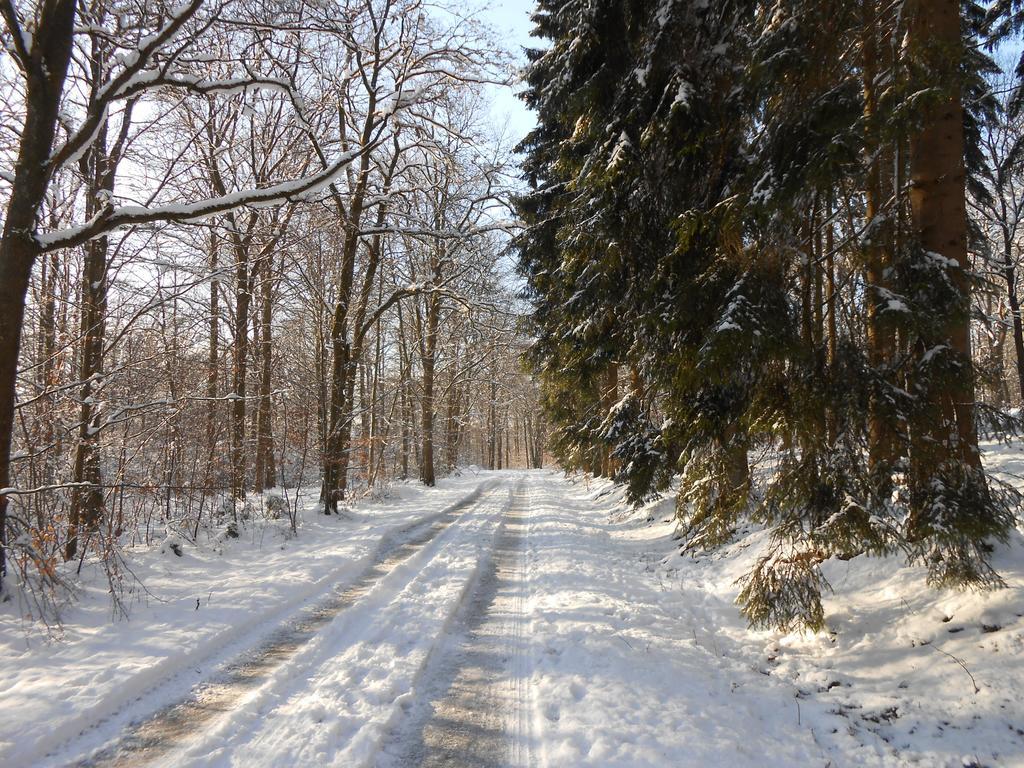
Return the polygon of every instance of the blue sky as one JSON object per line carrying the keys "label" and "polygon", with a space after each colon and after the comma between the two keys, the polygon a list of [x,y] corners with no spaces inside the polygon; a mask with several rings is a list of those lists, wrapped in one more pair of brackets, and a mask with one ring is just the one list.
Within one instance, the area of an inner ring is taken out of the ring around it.
{"label": "blue sky", "polygon": [[[536,45],[537,41],[531,39],[528,35],[533,25],[528,18],[534,6],[534,0],[494,0],[480,12],[480,18],[492,27],[509,50],[521,58],[522,48]],[[505,125],[511,138],[517,143],[536,123],[533,115],[514,94],[521,86],[517,85],[511,88],[495,88],[493,114],[496,123],[500,126]]]}

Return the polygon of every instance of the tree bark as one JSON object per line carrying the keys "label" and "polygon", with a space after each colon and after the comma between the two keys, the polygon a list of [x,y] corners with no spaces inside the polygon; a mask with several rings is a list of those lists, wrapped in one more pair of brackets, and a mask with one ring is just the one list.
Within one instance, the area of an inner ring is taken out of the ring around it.
{"label": "tree bark", "polygon": [[917,352],[920,358],[947,344],[956,357],[956,369],[942,385],[929,387],[930,400],[919,437],[915,442],[918,481],[927,483],[938,466],[950,458],[980,471],[981,463],[974,415],[975,399],[972,364],[969,309],[971,292],[967,240],[963,111],[959,70],[963,55],[959,0],[916,0],[908,29],[909,48],[915,68],[941,90],[923,109],[921,128],[910,136],[910,199],[913,228],[926,258],[943,260],[941,267],[959,295],[952,306],[935,307],[938,318],[936,338],[921,338]]}
{"label": "tree bark", "polygon": [[1016,272],[1012,257],[1011,245],[1008,241],[1005,246],[1003,274],[1007,284],[1007,299],[1010,312],[1015,353],[1017,376],[1021,402],[1024,403],[1024,326],[1022,322],[1020,305],[1016,282]]}
{"label": "tree bark", "polygon": [[364,475],[368,476],[368,469],[372,463],[370,455],[370,433],[371,425],[370,420],[371,402],[368,392],[370,388],[368,380],[369,372],[365,360],[361,360],[358,373],[359,389],[360,437],[360,449],[359,453],[360,463],[363,468]]}
{"label": "tree bark", "polygon": [[411,368],[410,356],[407,350],[404,315],[400,304],[398,308],[399,334],[398,345],[400,369],[399,394],[401,401],[401,417],[402,421],[401,436],[401,480],[409,479],[409,460],[412,447],[413,411],[412,398],[410,390],[412,373]]}
{"label": "tree bark", "polygon": [[[436,484],[433,449],[434,405],[434,372],[436,360],[436,349],[440,307],[439,294],[431,293],[428,298],[425,322],[426,328],[422,366],[422,450],[421,479],[424,485],[432,487]],[[439,269],[435,265],[435,272]]]}
{"label": "tree bark", "polygon": [[[103,515],[103,499],[100,435],[101,429],[98,396],[103,386],[103,364],[108,294],[108,237],[101,236],[85,243],[80,296],[80,333],[79,364],[80,398],[79,435],[73,470],[74,487],[71,494],[68,536],[65,547],[65,557],[68,561],[77,555],[79,530],[83,528],[90,533],[97,531]],[[86,219],[96,215],[113,194],[117,168],[131,121],[131,104],[123,112],[119,139],[112,150],[108,150],[109,118],[103,117],[92,144],[78,164],[86,182]],[[102,83],[106,64],[106,42],[94,37],[89,58],[93,100]],[[91,112],[98,107],[90,105]]]}
{"label": "tree bark", "polygon": [[[617,363],[611,363],[606,371],[605,380],[601,388],[602,411],[605,415],[609,414],[618,401],[619,397],[618,390],[618,367]],[[599,472],[601,476],[611,478],[616,471],[615,462],[611,455],[611,449],[603,443],[600,449],[600,461]]]}
{"label": "tree bark", "polygon": [[231,441],[231,475],[232,497],[237,501],[244,495],[246,479],[246,409],[249,332],[249,314],[251,298],[251,276],[249,268],[247,243],[243,245],[234,227],[234,216],[229,216],[233,232],[235,267],[235,318],[232,371],[231,416],[232,420]]}
{"label": "tree bark", "polygon": [[209,314],[209,337],[207,358],[206,415],[206,445],[209,465],[208,474],[212,479],[218,434],[217,415],[217,403],[219,379],[219,345],[220,313],[219,300],[220,282],[218,278],[218,239],[216,229],[211,226],[209,236],[209,266],[211,278],[210,283]]}
{"label": "tree bark", "polygon": [[446,467],[449,472],[454,471],[458,463],[458,456],[462,433],[462,387],[453,382],[450,388],[446,422]]}
{"label": "tree bark", "polygon": [[[38,485],[50,485],[56,482],[55,462],[53,456],[60,456],[60,441],[55,425],[53,388],[56,384],[57,330],[56,299],[58,287],[58,266],[56,254],[50,254],[49,258],[41,259],[40,290],[39,302],[40,310],[36,370],[36,387],[40,402],[36,442],[44,451]],[[48,516],[43,499],[35,499],[37,528],[41,530],[45,527]]]}
{"label": "tree bark", "polygon": [[[6,572],[8,494],[3,491],[12,485],[11,454],[15,416],[17,370],[27,294],[33,265],[40,252],[33,234],[52,170],[48,162],[57,126],[60,102],[71,54],[76,3],[72,0],[54,0],[43,5],[31,47],[21,63],[26,72],[25,119],[20,136],[18,154],[0,242],[0,589]],[[5,13],[5,20],[15,35],[23,35],[19,25]]]}
{"label": "tree bark", "polygon": [[496,407],[497,388],[496,379],[496,372],[492,364],[490,374],[488,408],[488,451],[487,468],[491,470],[495,469],[496,455],[496,434],[497,430]]}
{"label": "tree bark", "polygon": [[[96,532],[103,513],[103,495],[100,459],[100,419],[96,399],[102,385],[103,357],[107,304],[107,269],[108,241],[105,236],[91,241],[86,245],[80,299],[81,322],[79,360],[79,379],[82,383],[80,393],[79,435],[74,464],[73,481],[76,485],[71,494],[68,536],[65,547],[65,557],[68,561],[77,555],[79,531]],[[102,153],[103,137],[97,139],[97,161]]]}
{"label": "tree bark", "polygon": [[503,469],[503,430],[500,425],[496,425],[495,431],[496,433],[496,464],[495,468],[499,470]]}
{"label": "tree bark", "polygon": [[257,417],[257,436],[256,459],[254,477],[257,492],[274,487],[276,474],[274,459],[274,443],[272,427],[272,403],[271,392],[273,356],[272,333],[273,293],[273,253],[267,253],[262,260],[260,332],[260,384]]}
{"label": "tree bark", "polygon": [[[335,196],[336,207],[346,224],[339,289],[332,327],[332,347],[334,355],[331,383],[330,427],[324,459],[324,514],[336,513],[339,501],[345,498],[347,483],[352,424],[354,415],[353,402],[354,386],[367,330],[366,319],[368,304],[381,256],[382,240],[378,233],[371,241],[361,287],[357,295],[355,291],[355,261],[361,241],[360,228],[366,205],[370,168],[370,152],[364,152],[348,211],[342,206],[340,196]],[[398,133],[392,134],[392,156],[382,179],[381,198],[387,198],[401,154]],[[367,116],[362,130],[360,145],[365,148],[369,146],[378,118],[374,113],[375,96],[371,92]],[[375,225],[379,230],[385,222],[387,209],[385,202],[379,202]]]}
{"label": "tree bark", "polygon": [[[882,131],[878,100],[880,74],[879,52],[888,36],[880,17],[879,0],[864,0],[863,9],[862,69],[865,125],[865,147],[869,157],[865,189],[866,209],[865,216],[869,231],[865,248],[865,278],[867,293],[867,327],[866,340],[868,363],[881,382],[892,383],[889,373],[895,357],[896,345],[895,330],[885,313],[887,302],[885,297],[891,286],[888,271],[892,263],[892,244],[893,230],[885,209],[886,196],[892,187],[891,169],[891,155]],[[894,465],[899,455],[898,438],[891,409],[886,410],[884,385],[873,386],[869,403],[868,426],[869,467],[878,468],[881,477]],[[884,35],[880,45],[879,34]]]}

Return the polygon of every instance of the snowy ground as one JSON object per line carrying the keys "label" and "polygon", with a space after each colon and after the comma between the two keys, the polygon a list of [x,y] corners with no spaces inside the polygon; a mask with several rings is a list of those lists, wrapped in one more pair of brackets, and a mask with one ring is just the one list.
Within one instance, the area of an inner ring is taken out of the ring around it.
{"label": "snowy ground", "polygon": [[[348,521],[307,515],[297,540],[272,529],[216,548],[187,548],[181,558],[157,549],[132,554],[132,566],[154,596],[134,606],[130,621],[113,623],[99,574],[66,617],[64,638],[48,642],[29,632],[10,604],[0,616],[0,765],[405,766],[861,766],[1024,766],[1024,548],[1020,541],[997,556],[1011,588],[986,596],[930,592],[920,572],[889,561],[860,559],[829,566],[828,632],[817,636],[748,631],[733,604],[737,578],[762,545],[758,531],[742,532],[722,553],[696,559],[677,555],[667,501],[633,513],[623,507],[619,492],[604,483],[570,482],[556,472],[469,473],[430,491],[400,485],[394,498],[359,506]],[[1024,469],[1021,455],[1003,451],[990,460],[1003,473]]]}

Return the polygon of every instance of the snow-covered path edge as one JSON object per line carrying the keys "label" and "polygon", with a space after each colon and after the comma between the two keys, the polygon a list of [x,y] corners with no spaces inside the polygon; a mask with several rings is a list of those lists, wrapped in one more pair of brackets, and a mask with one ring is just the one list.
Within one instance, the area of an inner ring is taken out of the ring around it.
{"label": "snow-covered path edge", "polygon": [[[1024,768],[1024,538],[1015,534],[1009,546],[997,546],[993,561],[1009,587],[989,594],[928,589],[922,567],[907,567],[897,558],[857,558],[825,564],[835,592],[825,596],[828,630],[817,635],[750,630],[736,606],[737,581],[764,548],[764,534],[755,527],[740,528],[730,543],[711,554],[682,555],[674,538],[674,499],[668,498],[635,512],[622,502],[622,491],[601,480],[570,481],[551,473],[549,500],[541,504],[530,531],[537,732],[543,766],[789,766],[793,765],[963,768]],[[1024,460],[1018,445],[985,457],[999,471],[1010,467],[1019,481]]]}
{"label": "snow-covered path edge", "polygon": [[609,516],[619,509],[620,494],[601,482],[588,487],[571,483],[557,472],[538,474],[528,537],[527,562],[531,592],[528,605],[535,764],[542,767],[579,766],[649,768],[728,765],[761,768],[765,766],[826,765],[825,755],[808,730],[800,726],[792,686],[760,675],[744,658],[733,658],[714,644],[714,628],[700,622],[700,614],[684,610],[637,566],[641,564]]}

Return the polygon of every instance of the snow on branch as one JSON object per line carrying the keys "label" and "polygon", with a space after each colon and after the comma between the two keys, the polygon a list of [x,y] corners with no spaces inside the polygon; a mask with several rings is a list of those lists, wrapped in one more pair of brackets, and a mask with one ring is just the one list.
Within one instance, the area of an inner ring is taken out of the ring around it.
{"label": "snow on branch", "polygon": [[491,232],[499,232],[516,233],[522,229],[522,224],[512,221],[496,221],[492,223],[472,227],[451,229],[436,229],[427,227],[405,226],[396,225],[390,226],[373,226],[360,229],[360,236],[383,235],[402,235],[413,237],[433,238],[445,240],[455,240],[471,238]]}
{"label": "snow on branch", "polygon": [[332,182],[363,150],[356,149],[345,153],[319,173],[267,187],[240,191],[188,204],[170,204],[152,207],[138,206],[107,207],[84,224],[38,235],[36,239],[42,253],[76,246],[120,228],[157,223],[177,223],[194,221],[247,206],[267,207],[303,199],[320,191]]}
{"label": "snow on branch", "polygon": [[182,73],[167,74],[163,69],[150,69],[139,73],[115,95],[119,98],[135,95],[143,90],[159,87],[174,87],[201,94],[217,93],[224,95],[248,92],[254,90],[262,90],[277,91],[290,94],[290,83],[283,78],[253,76],[213,79]]}
{"label": "snow on branch", "polygon": [[98,90],[82,123],[65,142],[52,153],[49,162],[50,173],[79,157],[84,150],[94,142],[99,128],[105,121],[110,103],[118,98],[127,98],[160,83],[148,83],[147,67],[159,51],[177,36],[184,26],[202,7],[204,0],[191,0],[171,9],[168,21],[157,31],[142,38],[134,50],[120,57],[123,68]]}

